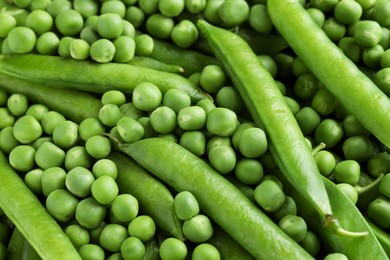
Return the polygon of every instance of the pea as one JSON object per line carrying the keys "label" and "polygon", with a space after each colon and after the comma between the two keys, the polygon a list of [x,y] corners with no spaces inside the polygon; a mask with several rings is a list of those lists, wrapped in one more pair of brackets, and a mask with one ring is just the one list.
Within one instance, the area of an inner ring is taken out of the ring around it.
{"label": "pea", "polygon": [[234,169],[234,173],[238,180],[245,184],[249,185],[253,185],[258,183],[262,178],[264,175],[263,165],[257,160],[255,159],[245,158],[241,158],[243,159],[238,160]]}
{"label": "pea", "polygon": [[131,220],[131,221],[128,226],[128,231],[130,235],[131,236],[136,237],[142,241],[142,242],[146,242],[150,240],[155,234],[156,230],[156,225],[154,221],[150,216],[146,215],[140,215]]}
{"label": "pea", "polygon": [[62,35],[67,36],[74,36],[80,33],[84,25],[84,20],[80,13],[73,9],[67,9],[59,12],[57,16],[55,18],[55,25],[58,30]]}
{"label": "pea", "polygon": [[13,148],[14,149],[17,145],[21,144],[17,141],[13,134],[13,126],[8,126],[0,130],[0,149],[6,153],[9,154]]}
{"label": "pea", "polygon": [[119,190],[117,184],[113,178],[107,175],[104,175],[94,180],[91,186],[91,192],[93,197],[100,203],[104,205],[111,203],[118,194]]}
{"label": "pea", "polygon": [[330,176],[334,169],[336,165],[336,160],[334,156],[331,152],[324,150],[320,150],[322,151],[317,152],[314,156],[315,161],[320,172],[323,176],[328,177]]}
{"label": "pea", "polygon": [[122,222],[129,222],[136,218],[138,214],[139,210],[139,204],[137,199],[133,196],[129,194],[121,194],[114,198],[114,199],[110,208],[113,215],[116,219]]}
{"label": "pea", "polygon": [[69,49],[70,57],[77,60],[85,60],[89,58],[90,56],[90,46],[88,42],[82,39],[73,39],[70,43]]}
{"label": "pea", "polygon": [[42,195],[42,178],[43,170],[39,168],[35,169],[33,169],[26,173],[26,174],[24,177],[24,181],[27,187],[37,196]]}
{"label": "pea", "polygon": [[354,160],[344,160],[336,164],[335,168],[333,173],[334,173],[335,180],[340,183],[343,182],[348,183],[352,185],[356,185],[358,183],[360,174],[360,166],[358,162]]}
{"label": "pea", "polygon": [[333,119],[329,118],[327,118],[320,123],[315,130],[314,135],[316,142],[319,143],[324,142],[327,148],[331,148],[333,147],[342,139],[344,132],[339,122]]}
{"label": "pea", "polygon": [[185,243],[179,239],[173,237],[169,237],[169,238],[164,239],[161,244],[159,250],[159,254],[162,260],[181,260],[185,259],[188,253],[188,251],[187,247]]}
{"label": "pea", "polygon": [[343,119],[342,124],[342,126],[346,137],[356,136],[358,135],[369,136],[370,134],[369,130],[354,116],[352,115],[348,115]]}
{"label": "pea", "polygon": [[122,244],[120,249],[121,255],[124,259],[142,259],[145,255],[145,250],[146,252],[145,246],[141,240],[136,237],[129,237],[125,240],[124,240]]}
{"label": "pea", "polygon": [[181,13],[182,13],[185,7],[185,0],[160,0],[158,6],[159,11],[164,15],[168,17],[176,17]]}
{"label": "pea", "polygon": [[311,102],[311,107],[320,115],[326,116],[327,115],[331,114],[334,110],[336,104],[336,100],[332,94],[327,90],[324,88],[322,88],[314,94],[314,95]]}
{"label": "pea", "polygon": [[50,167],[52,168],[45,169],[42,174],[42,190],[44,195],[47,196],[52,192],[55,190],[60,189],[64,189],[66,188],[65,183],[66,177],[66,173],[64,169],[60,167]]}
{"label": "pea", "polygon": [[91,191],[91,186],[95,178],[91,171],[85,168],[79,166],[72,169],[67,173],[65,183],[67,189],[74,195],[80,198],[84,198],[90,195]]}
{"label": "pea", "polygon": [[44,142],[37,148],[35,156],[35,161],[37,165],[43,169],[47,169],[53,167],[58,167],[62,166],[65,159],[65,151],[53,143],[51,142]]}
{"label": "pea", "polygon": [[320,123],[321,119],[320,115],[311,107],[307,106],[302,108],[295,115],[295,117],[300,128],[304,134],[311,134],[317,127]]}
{"label": "pea", "polygon": [[125,19],[126,20],[130,22],[135,28],[139,28],[144,23],[145,19],[145,14],[143,10],[138,6],[134,5],[135,6],[128,6],[126,10]]}
{"label": "pea", "polygon": [[376,2],[376,0],[357,0],[357,1],[362,7],[363,11],[366,11],[372,8]]}
{"label": "pea", "polygon": [[288,235],[298,243],[302,241],[306,235],[307,230],[307,226],[305,221],[302,217],[294,215],[287,215],[281,218],[278,224],[281,229]]}
{"label": "pea", "polygon": [[157,37],[155,38],[166,40],[170,38],[170,36],[175,24],[173,18],[164,15],[160,13],[156,13],[149,16],[146,20],[146,31],[153,37]]}
{"label": "pea", "polygon": [[[58,46],[58,54],[62,57],[67,58],[71,57],[70,54],[70,45],[74,38],[69,36],[65,36],[60,39]],[[84,37],[81,37],[81,38],[85,40]],[[83,35],[82,33],[81,35]]]}
{"label": "pea", "polygon": [[195,43],[199,36],[199,34],[198,30],[196,26],[192,21],[188,20],[182,20],[173,27],[172,31],[170,36],[173,42],[178,46],[182,48],[188,48]]}
{"label": "pea", "polygon": [[141,56],[148,56],[153,52],[154,48],[154,43],[153,39],[150,35],[146,34],[143,34],[135,36],[134,40],[135,42],[135,54]]}
{"label": "pea", "polygon": [[380,181],[379,188],[379,190],[382,195],[387,197],[390,198],[390,174],[388,173],[386,173],[382,178]]}
{"label": "pea", "polygon": [[185,6],[186,10],[193,14],[197,14],[202,12],[205,9],[207,1],[205,0],[185,0]]}
{"label": "pea", "polygon": [[140,110],[134,106],[133,102],[128,102],[120,106],[121,116],[124,117],[129,117],[137,120],[138,119],[143,116],[145,116],[145,115],[144,111]]}
{"label": "pea", "polygon": [[76,208],[78,205],[78,199],[74,196],[68,191],[64,189],[57,189],[52,192],[47,196],[45,205],[49,213],[59,222],[64,223],[71,221],[75,217]]}
{"label": "pea", "polygon": [[375,75],[373,81],[374,79],[375,84],[387,95],[390,95],[390,85],[388,81],[388,80],[390,76],[390,68],[386,68],[388,67],[378,70],[378,71]]}
{"label": "pea", "polygon": [[177,118],[176,114],[171,108],[163,106],[160,106],[151,112],[150,117],[150,123],[153,128],[157,133],[166,134],[170,133],[176,128],[177,122]]}
{"label": "pea", "polygon": [[123,63],[128,62],[133,59],[133,58],[135,54],[136,44],[133,38],[129,36],[123,35],[115,39],[113,42],[115,49],[115,53],[113,59],[116,62],[121,62]]}
{"label": "pea", "polygon": [[68,171],[78,166],[81,166],[85,168],[90,168],[93,162],[93,157],[89,155],[84,146],[76,146],[72,147],[66,151],[64,164],[66,169]]}
{"label": "pea", "polygon": [[196,199],[192,193],[188,191],[184,191],[177,193],[174,199],[174,205],[175,213],[179,219],[184,220],[190,219],[191,218],[198,214],[199,214],[200,208],[198,203]]}
{"label": "pea", "polygon": [[213,228],[212,224],[209,218],[205,215],[201,214],[198,214],[193,217],[184,221],[183,226],[183,232],[186,238],[190,241],[196,243],[201,243],[207,241],[212,236],[214,231]]}
{"label": "pea", "polygon": [[251,5],[250,10],[248,16],[248,21],[251,27],[256,31],[260,33],[270,33],[273,28],[273,25],[269,15],[265,4],[256,4],[252,6]]}
{"label": "pea", "polygon": [[135,87],[133,93],[132,100],[135,106],[139,109],[145,111],[150,111],[154,110],[161,104],[162,100],[162,94],[158,87],[155,85],[151,83],[147,82],[142,82],[144,83],[141,83]]}
{"label": "pea", "polygon": [[21,26],[16,26],[9,31],[7,38],[7,45],[10,51],[17,54],[22,54],[31,52],[34,48],[36,43],[37,38],[36,35],[33,30],[27,27]]}
{"label": "pea", "polygon": [[295,115],[299,112],[301,108],[299,103],[293,98],[288,96],[284,96],[283,98],[284,98],[286,102],[289,107],[289,108],[293,115]]}
{"label": "pea", "polygon": [[201,107],[205,110],[206,114],[207,114],[216,107],[215,103],[212,100],[208,99],[203,99],[199,101],[196,104],[196,105]]}
{"label": "pea", "polygon": [[109,159],[105,158],[104,159],[100,159],[95,162],[92,167],[92,173],[94,174],[95,178],[97,178],[104,175],[108,175],[112,177],[115,181],[116,180],[118,171],[115,162]]}
{"label": "pea", "polygon": [[117,105],[111,104],[105,104],[107,105],[103,105],[99,111],[98,117],[99,119],[104,125],[109,126],[115,126],[121,117],[121,113],[120,109]]}
{"label": "pea", "polygon": [[106,215],[106,210],[105,206],[99,203],[92,197],[88,197],[78,202],[76,209],[75,216],[76,219],[80,225],[88,229],[93,229],[99,227],[99,226],[103,221]]}
{"label": "pea", "polygon": [[327,254],[324,258],[324,260],[348,260],[348,257],[345,255],[341,253],[329,253],[331,254]]}
{"label": "pea", "polygon": [[15,122],[15,116],[11,113],[9,109],[5,107],[0,107],[0,129],[2,129],[13,126]]}
{"label": "pea", "polygon": [[237,160],[235,151],[234,150],[231,146],[217,146],[213,148],[208,152],[208,158],[210,163],[216,170],[222,174],[227,174],[231,172],[234,168]]}
{"label": "pea", "polygon": [[264,131],[260,128],[254,127],[246,129],[242,131],[240,139],[238,145],[240,153],[244,156],[248,158],[255,158],[260,156],[264,154],[268,148],[268,143],[267,138]]}
{"label": "pea", "polygon": [[34,157],[36,153],[36,151],[32,146],[26,145],[19,145],[12,149],[9,155],[9,162],[12,167],[18,171],[25,172],[32,170],[35,165],[35,162]]}
{"label": "pea", "polygon": [[263,179],[263,181],[258,184],[254,192],[254,197],[256,201],[265,211],[270,212],[274,212],[280,208],[286,200],[286,196],[281,188],[275,181]]}
{"label": "pea", "polygon": [[362,57],[362,53],[363,47],[357,44],[356,43],[353,37],[349,36],[346,36],[339,40],[338,45],[338,47],[342,50],[345,55],[355,63],[357,63],[361,61]]}
{"label": "pea", "polygon": [[364,47],[372,47],[379,43],[382,37],[382,29],[378,22],[370,20],[359,20],[361,21],[357,21],[354,25],[354,31],[353,36],[356,43]]}
{"label": "pea", "polygon": [[81,31],[80,34],[80,38],[86,42],[87,42],[90,47],[95,41],[96,41],[100,39],[100,37],[97,32],[97,31],[93,29],[89,26],[85,26]]}
{"label": "pea", "polygon": [[142,117],[136,120],[143,126],[144,130],[144,136],[143,138],[153,137],[157,135],[156,131],[155,131],[150,123],[150,118],[146,116]]}
{"label": "pea", "polygon": [[200,83],[201,87],[209,93],[214,94],[212,93],[217,93],[226,83],[227,82],[227,78],[226,74],[221,66],[217,65],[207,65],[202,69],[200,77]]}
{"label": "pea", "polygon": [[206,113],[205,111],[202,107],[198,106],[190,106],[182,108],[178,113],[177,118],[177,123],[180,128],[184,130],[197,130],[201,129],[205,126],[206,122]]}
{"label": "pea", "polygon": [[64,230],[65,233],[68,237],[77,250],[82,246],[87,244],[90,242],[90,238],[89,231],[85,228],[77,224],[69,224]]}
{"label": "pea", "polygon": [[244,107],[244,103],[241,97],[238,92],[234,87],[230,86],[223,86],[217,93],[215,99],[217,106],[222,107],[228,108],[236,113],[238,113],[242,111]]}
{"label": "pea", "polygon": [[49,108],[46,106],[42,104],[32,104],[32,105],[28,107],[25,114],[27,115],[31,115],[37,119],[40,123],[42,120],[42,119],[47,112],[49,112]]}
{"label": "pea", "polygon": [[78,140],[78,125],[72,121],[68,120],[65,120],[65,121],[58,123],[53,130],[53,142],[59,147],[65,149],[67,149],[75,145]]}
{"label": "pea", "polygon": [[361,17],[363,12],[363,8],[362,7],[359,3],[355,1],[345,0],[341,0],[335,5],[334,10],[334,15],[337,20],[343,23],[348,25],[353,24],[358,21]]}
{"label": "pea", "polygon": [[74,0],[73,3],[73,8],[82,15],[85,19],[93,15],[97,15],[99,11],[99,6],[97,2],[93,0]]}
{"label": "pea", "polygon": [[105,253],[103,249],[103,248],[98,245],[94,244],[85,244],[79,248],[78,252],[82,258],[82,259],[95,260],[104,260],[105,258]]}
{"label": "pea", "polygon": [[279,222],[284,216],[289,215],[297,215],[297,206],[293,198],[289,196],[286,195],[286,197],[285,201],[281,206],[280,208],[273,212],[272,211],[272,215],[271,215],[275,222]]}
{"label": "pea", "polygon": [[90,242],[95,244],[99,244],[99,240],[101,233],[103,229],[108,223],[104,221],[103,221],[95,228],[89,229],[90,237]]}
{"label": "pea", "polygon": [[322,28],[328,37],[334,42],[336,42],[346,35],[346,29],[347,31],[346,25],[340,22],[334,17],[330,17],[326,19],[322,27]]}
{"label": "pea", "polygon": [[159,1],[157,0],[139,0],[138,3],[139,7],[148,15],[158,12],[158,5]]}
{"label": "pea", "polygon": [[104,133],[105,132],[105,128],[101,121],[97,118],[89,117],[91,118],[87,118],[80,122],[78,129],[78,134],[82,140],[86,141],[89,138],[96,135],[100,135]]}
{"label": "pea", "polygon": [[142,125],[137,120],[130,117],[122,117],[117,123],[117,128],[118,132],[122,139],[126,142],[133,142],[139,140],[143,137],[144,133],[144,129]]}
{"label": "pea", "polygon": [[211,23],[215,24],[219,24],[223,22],[222,21],[219,14],[219,10],[224,1],[225,0],[215,0],[211,1],[207,1],[205,8],[202,13],[206,20]]}
{"label": "pea", "polygon": [[225,0],[221,5],[218,11],[219,16],[223,23],[224,24],[229,27],[233,27],[241,24],[248,19],[250,11],[250,9],[249,5],[246,1],[240,0]]}
{"label": "pea", "polygon": [[384,53],[384,49],[380,44],[376,44],[375,46],[369,47],[364,48],[362,52],[362,59],[365,65],[369,68],[374,69],[378,69],[380,68],[380,64],[381,58]]}
{"label": "pea", "polygon": [[189,107],[191,104],[191,99],[189,95],[185,92],[181,90],[177,89],[169,89],[164,95],[162,101],[162,105],[165,106],[169,107],[176,113],[178,113],[182,108]]}
{"label": "pea", "polygon": [[372,176],[377,177],[382,173],[386,173],[390,172],[390,155],[386,152],[381,152],[374,154],[368,159],[367,163],[367,167],[368,173],[370,173]]}
{"label": "pea", "polygon": [[348,183],[339,183],[336,185],[351,201],[355,204],[356,204],[358,200],[358,192],[355,187]]}
{"label": "pea", "polygon": [[5,38],[12,29],[16,27],[17,23],[16,19],[10,13],[6,12],[2,12],[0,15],[0,22],[2,25],[1,29],[0,30],[0,36],[1,38]]}
{"label": "pea", "polygon": [[357,136],[352,136],[346,139],[343,143],[342,148],[345,158],[348,159],[354,160],[358,162],[362,162],[368,160],[366,159],[370,158],[373,153],[373,146],[370,140],[365,136],[359,135]]}
{"label": "pea", "polygon": [[89,54],[92,59],[93,60],[99,63],[106,63],[110,62],[114,59],[116,48],[115,50],[115,46],[112,41],[111,41],[107,39],[98,39],[92,43],[89,50]]}
{"label": "pea", "polygon": [[312,7],[311,7],[307,9],[307,11],[316,24],[317,24],[321,29],[325,21],[325,15],[323,11],[318,8]]}
{"label": "pea", "polygon": [[390,24],[390,20],[388,17],[388,16],[390,12],[390,4],[386,1],[381,0],[377,0],[374,5],[373,8],[373,19],[378,22],[381,26],[386,27],[388,27]]}
{"label": "pea", "polygon": [[8,98],[7,103],[7,107],[11,113],[15,116],[21,116],[25,114],[29,106],[29,104],[28,100],[26,96],[22,94],[20,94],[14,93],[16,94],[11,94]]}
{"label": "pea", "polygon": [[111,150],[111,142],[107,137],[99,135],[97,135],[91,137],[87,139],[85,146],[87,151],[90,155],[96,159],[101,159],[105,158],[110,154]]}
{"label": "pea", "polygon": [[16,140],[23,144],[27,144],[31,143],[37,139],[41,136],[43,131],[41,125],[36,118],[30,115],[25,115],[16,120],[13,129],[13,134]]}
{"label": "pea", "polygon": [[218,250],[214,245],[207,243],[203,243],[198,245],[194,248],[192,255],[192,259],[195,260],[207,259],[212,260],[220,260],[221,258],[221,256]]}
{"label": "pea", "polygon": [[105,249],[111,252],[119,252],[122,244],[129,236],[127,229],[123,226],[119,224],[113,223],[108,223],[103,229],[100,236],[99,241],[101,246]]}
{"label": "pea", "polygon": [[34,10],[28,14],[25,22],[27,27],[28,27],[34,31],[37,35],[40,35],[51,30],[53,26],[54,23],[53,18],[47,11],[43,10]]}
{"label": "pea", "polygon": [[70,1],[66,0],[53,0],[48,4],[47,8],[47,12],[53,17],[56,17],[61,11],[68,10],[72,8],[72,4]]}
{"label": "pea", "polygon": [[220,107],[211,110],[208,114],[206,120],[206,127],[209,132],[215,135],[224,136],[229,136],[233,134],[236,128],[238,123],[237,118],[237,116],[235,112],[229,109]]}
{"label": "pea", "polygon": [[313,231],[307,230],[306,234],[304,238],[300,243],[300,244],[308,253],[314,257],[318,255],[321,249],[321,243],[319,238]]}
{"label": "pea", "polygon": [[305,74],[299,75],[294,84],[293,89],[298,98],[302,100],[309,100],[313,98],[316,93],[320,90],[321,84],[317,78],[311,73],[307,73]]}
{"label": "pea", "polygon": [[112,0],[114,1],[105,1],[101,4],[100,9],[100,13],[103,14],[110,13],[114,13],[118,14],[121,18],[124,18],[126,10],[126,6],[122,1],[116,0]]}

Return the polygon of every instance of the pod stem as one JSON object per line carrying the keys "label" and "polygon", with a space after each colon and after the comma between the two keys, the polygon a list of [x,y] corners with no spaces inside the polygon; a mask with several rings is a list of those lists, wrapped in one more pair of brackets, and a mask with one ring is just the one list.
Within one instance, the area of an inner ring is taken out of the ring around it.
{"label": "pod stem", "polygon": [[362,194],[363,193],[368,192],[373,189],[376,189],[384,175],[382,172],[376,179],[369,184],[362,186],[356,185],[355,188],[357,190],[358,194]]}
{"label": "pod stem", "polygon": [[320,151],[324,149],[325,149],[326,145],[324,142],[322,142],[315,147],[314,148],[312,151],[312,155],[314,156]]}
{"label": "pod stem", "polygon": [[345,230],[345,229],[341,227],[339,221],[332,215],[329,214],[325,216],[325,229],[330,232],[341,236],[353,238],[363,237],[367,237],[369,233],[368,231],[364,231],[358,232]]}

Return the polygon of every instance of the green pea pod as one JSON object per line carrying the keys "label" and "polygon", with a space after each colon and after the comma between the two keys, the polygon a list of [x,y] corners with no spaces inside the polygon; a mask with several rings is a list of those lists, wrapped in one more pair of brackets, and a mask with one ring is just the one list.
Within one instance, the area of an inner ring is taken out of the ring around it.
{"label": "green pea pod", "polygon": [[174,210],[174,199],[171,193],[164,184],[163,184],[139,166],[129,157],[117,152],[113,152],[109,155],[109,159],[113,160],[118,168],[117,182],[121,193],[127,193],[136,197],[139,202],[140,211],[152,217],[156,223],[156,225],[178,239],[184,240],[184,236],[182,232],[182,222],[177,217]]}
{"label": "green pea pod", "polygon": [[159,247],[156,236],[154,236],[154,237],[145,243],[145,253],[143,259],[144,260],[160,260],[159,251]]}
{"label": "green pea pod", "polygon": [[131,157],[142,167],[177,191],[190,191],[198,201],[201,209],[243,247],[257,259],[313,259],[308,253],[287,235],[254,204],[233,185],[217,172],[206,162],[175,142],[161,137],[144,139],[131,143],[117,144],[120,150]]}
{"label": "green pea pod", "polygon": [[10,239],[7,249],[7,259],[10,260],[40,260],[41,258],[34,249],[25,238],[20,231],[16,228],[15,228]]}
{"label": "green pea pod", "polygon": [[81,91],[72,89],[52,88],[44,85],[38,82],[30,81],[20,78],[8,75],[0,71],[0,88],[5,90],[9,93],[20,93],[26,95],[31,102],[40,103],[45,104],[50,109],[58,112],[73,121],[78,123],[82,121],[83,119],[91,117],[98,117],[99,109],[103,106],[100,100],[91,94]]}
{"label": "green pea pod", "polygon": [[331,231],[346,235],[362,235],[344,232],[342,228],[337,225],[337,220],[333,215],[328,196],[312,153],[296,120],[270,73],[266,70],[250,47],[242,38],[227,30],[214,26],[203,20],[199,20],[197,24],[203,35],[208,41],[216,56],[222,63],[227,73],[243,99],[256,124],[261,125],[270,141],[270,151],[277,162],[288,180],[307,200],[318,212],[324,225]]}
{"label": "green pea pod", "polygon": [[271,0],[267,2],[268,11],[272,21],[277,29],[286,40],[290,46],[312,72],[323,84],[326,89],[353,115],[374,135],[386,146],[390,147],[390,100],[351,60],[347,58],[341,50],[330,40],[322,29],[318,27],[307,11],[302,6],[298,0]]}
{"label": "green pea pod", "polygon": [[381,228],[379,227],[366,217],[365,219],[374,233],[380,243],[385,251],[388,257],[390,257],[390,234]]}
{"label": "green pea pod", "polygon": [[25,54],[21,55],[0,55],[0,70],[2,73],[55,88],[72,88],[95,93],[103,93],[111,89],[116,89],[128,94],[131,94],[134,88],[139,84],[143,82],[149,82],[155,84],[163,93],[172,88],[180,89],[187,92],[194,101],[197,101],[208,97],[205,93],[200,90],[194,83],[182,76],[177,74],[165,72],[143,67],[136,67],[128,64],[114,63],[108,63],[102,64],[86,60],[82,61],[55,56],[32,54]]}
{"label": "green pea pod", "polygon": [[181,67],[177,65],[165,63],[166,62],[159,61],[150,57],[144,56],[136,56],[127,63],[133,66],[150,68],[153,69],[157,70],[171,73],[182,74],[184,73],[184,69]]}
{"label": "green pea pod", "polygon": [[0,150],[0,177],[1,181],[0,190],[0,206],[6,215],[15,225],[36,251],[43,259],[58,259],[59,255],[63,259],[75,260],[81,258],[69,239],[55,220],[50,215],[38,199],[28,188],[22,180],[9,164],[7,158],[4,153]]}

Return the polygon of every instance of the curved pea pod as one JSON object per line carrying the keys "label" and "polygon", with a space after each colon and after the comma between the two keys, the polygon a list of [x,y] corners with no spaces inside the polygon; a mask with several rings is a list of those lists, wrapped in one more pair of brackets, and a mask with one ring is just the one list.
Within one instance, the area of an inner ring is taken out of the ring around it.
{"label": "curved pea pod", "polygon": [[29,189],[24,182],[8,163],[7,159],[4,153],[0,150],[0,177],[1,181],[0,190],[0,206],[6,215],[19,230],[28,241],[37,253],[44,259],[57,259],[59,255],[63,259],[75,260],[81,258],[69,239],[55,220],[50,215],[35,195]]}
{"label": "curved pea pod", "polygon": [[6,74],[0,71],[0,87],[10,93],[18,93],[26,95],[30,101],[46,105],[50,109],[56,111],[73,121],[78,123],[82,121],[83,119],[91,117],[98,117],[98,113],[102,105],[101,101],[97,98],[89,93],[73,89],[52,88],[35,81],[30,81],[17,77]]}
{"label": "curved pea pod", "polygon": [[145,56],[135,56],[127,63],[133,66],[150,68],[153,69],[157,70],[171,73],[182,74],[184,73],[184,69],[178,65],[170,64]]}
{"label": "curved pea pod", "polygon": [[41,258],[24,237],[17,228],[15,228],[10,239],[7,249],[7,259],[10,260],[40,260]]}
{"label": "curved pea pod", "polygon": [[120,150],[131,157],[142,167],[177,191],[190,191],[196,198],[202,211],[210,217],[244,248],[257,259],[313,259],[308,253],[287,235],[254,204],[233,185],[217,172],[206,162],[175,142],[162,138],[155,137],[141,140],[131,143],[117,144]]}
{"label": "curved pea pod", "polygon": [[127,156],[117,152],[112,152],[108,158],[114,161],[118,169],[117,181],[120,192],[130,194],[137,198],[139,203],[140,211],[152,217],[156,223],[156,225],[178,239],[184,240],[184,236],[182,232],[182,222],[177,217],[174,210],[174,199],[170,191],[166,187],[166,186],[135,163],[132,159]]}
{"label": "curved pea pod", "polygon": [[143,259],[144,260],[158,260],[160,259],[159,252],[159,247],[158,242],[156,236],[154,236],[154,237],[145,243],[145,253]]}
{"label": "curved pea pod", "polygon": [[390,257],[390,234],[381,228],[379,227],[366,217],[365,219],[374,233],[380,243],[385,251],[388,257]]}
{"label": "curved pea pod", "polygon": [[294,200],[297,204],[298,214],[304,218],[309,228],[318,234],[325,249],[328,253],[333,252],[337,252],[345,254],[350,259],[388,259],[387,255],[372,230],[359,210],[345,194],[331,181],[324,177],[322,179],[328,193],[333,213],[338,215],[338,220],[342,226],[349,230],[359,232],[363,230],[366,231],[366,236],[354,237],[349,237],[336,235],[326,230],[320,221],[318,221],[317,214],[315,210],[299,192],[286,180],[282,174],[278,174],[278,171],[273,171],[282,182],[284,189]]}
{"label": "curved pea pod", "polygon": [[274,25],[290,46],[312,72],[323,84],[326,89],[353,115],[375,136],[386,146],[390,148],[390,99],[349,59],[344,54],[327,36],[323,30],[319,28],[309,14],[297,0],[269,0],[267,4],[269,14]]}
{"label": "curved pea pod", "polygon": [[200,90],[195,84],[186,78],[180,75],[143,67],[138,67],[127,64],[117,63],[106,63],[102,64],[86,60],[77,60],[55,56],[32,54],[25,54],[21,55],[0,55],[0,71],[6,74],[54,88],[72,88],[89,92],[102,93],[112,89],[119,90],[127,94],[131,94],[134,88],[139,84],[143,82],[149,82],[155,84],[163,93],[172,88],[180,89],[188,93],[193,100],[197,101],[208,97],[205,93]]}

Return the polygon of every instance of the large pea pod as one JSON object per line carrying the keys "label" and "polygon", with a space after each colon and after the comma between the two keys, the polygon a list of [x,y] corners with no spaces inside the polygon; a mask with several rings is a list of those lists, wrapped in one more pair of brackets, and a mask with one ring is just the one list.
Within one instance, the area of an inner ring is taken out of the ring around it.
{"label": "large pea pod", "polygon": [[286,40],[295,52],[312,72],[323,84],[334,97],[370,131],[386,146],[390,147],[390,99],[349,59],[344,54],[327,36],[323,30],[317,25],[308,13],[297,0],[269,0],[267,4],[269,14],[276,28]]}
{"label": "large pea pod", "polygon": [[57,259],[60,255],[62,259],[76,260],[81,258],[69,239],[55,220],[50,215],[35,195],[28,188],[20,177],[10,166],[4,153],[0,150],[0,177],[1,181],[0,190],[0,206],[6,215],[14,224],[35,250],[43,259]]}
{"label": "large pea pod", "polygon": [[40,260],[41,258],[25,238],[20,232],[17,228],[15,228],[11,236],[7,249],[7,259],[10,260]]}
{"label": "large pea pod", "polygon": [[243,247],[257,259],[313,259],[308,253],[287,235],[254,204],[233,185],[217,172],[206,162],[176,143],[166,139],[157,137],[145,139],[131,143],[118,144],[119,149],[131,157],[141,166],[177,191],[189,191],[194,195],[198,202],[202,211],[210,217]]}

